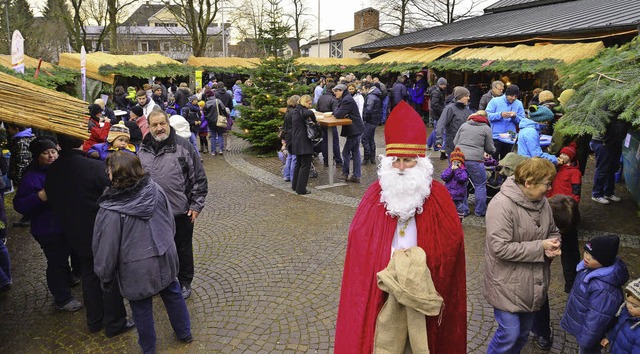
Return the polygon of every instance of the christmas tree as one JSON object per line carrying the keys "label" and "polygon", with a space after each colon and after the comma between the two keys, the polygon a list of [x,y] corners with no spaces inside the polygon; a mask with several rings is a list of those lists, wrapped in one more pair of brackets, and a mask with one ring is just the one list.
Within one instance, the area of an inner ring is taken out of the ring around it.
{"label": "christmas tree", "polygon": [[237,119],[242,132],[234,134],[250,142],[255,150],[262,153],[271,151],[280,147],[281,143],[278,137],[278,128],[283,125],[284,114],[280,109],[285,108],[287,98],[293,95],[301,95],[311,92],[311,88],[298,81],[299,72],[295,69],[293,59],[285,59],[274,57],[261,60],[260,64],[252,73],[253,86],[243,86],[243,93],[250,105],[246,106],[240,106],[241,117]]}

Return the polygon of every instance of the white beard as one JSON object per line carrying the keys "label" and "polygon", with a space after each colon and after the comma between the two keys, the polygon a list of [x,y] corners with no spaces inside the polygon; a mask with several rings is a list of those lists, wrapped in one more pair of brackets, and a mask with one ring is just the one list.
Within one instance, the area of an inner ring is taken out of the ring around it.
{"label": "white beard", "polygon": [[392,167],[392,163],[397,158],[381,156],[381,161],[378,168],[379,181],[382,189],[380,200],[385,206],[388,215],[399,218],[399,220],[406,220],[423,211],[422,206],[431,191],[432,177],[434,169],[432,164],[428,158],[417,158],[417,165],[412,168],[405,168],[404,172],[396,168]]}

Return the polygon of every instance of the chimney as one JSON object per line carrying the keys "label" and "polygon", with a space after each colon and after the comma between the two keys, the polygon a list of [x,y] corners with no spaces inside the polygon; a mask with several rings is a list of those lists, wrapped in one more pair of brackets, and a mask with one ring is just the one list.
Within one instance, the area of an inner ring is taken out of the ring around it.
{"label": "chimney", "polygon": [[367,8],[354,13],[354,30],[361,30],[373,28],[378,29],[379,27],[379,11],[372,8]]}

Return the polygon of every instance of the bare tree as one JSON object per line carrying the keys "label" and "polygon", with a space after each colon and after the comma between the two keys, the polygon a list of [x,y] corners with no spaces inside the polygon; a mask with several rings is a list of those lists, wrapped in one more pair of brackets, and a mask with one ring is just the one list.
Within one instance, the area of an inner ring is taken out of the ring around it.
{"label": "bare tree", "polygon": [[231,14],[232,21],[234,28],[238,33],[238,38],[243,42],[252,47],[250,48],[244,48],[245,55],[249,57],[260,57],[266,55],[266,49],[263,42],[258,41],[260,29],[266,27],[266,4],[265,0],[239,0]]}
{"label": "bare tree", "polygon": [[417,21],[412,16],[411,8],[410,6],[413,0],[374,0],[374,6],[380,10],[382,17],[381,26],[391,28],[391,32],[396,32],[401,35],[405,33],[407,29],[411,29],[413,24]]}
{"label": "bare tree", "polygon": [[413,6],[418,14],[424,17],[424,21],[428,24],[442,25],[454,22],[458,20],[472,17],[478,15],[477,10],[479,6],[486,2],[486,0],[470,0],[466,1],[462,0],[431,0],[427,1],[411,0]]}
{"label": "bare tree", "polygon": [[118,36],[117,29],[123,19],[124,9],[137,2],[134,0],[107,0],[106,19],[109,25],[108,33],[109,33],[110,52],[116,54],[120,52],[118,44]]}
{"label": "bare tree", "polygon": [[294,54],[294,57],[301,57],[300,49],[301,41],[306,33],[310,28],[309,13],[310,9],[306,5],[306,0],[291,0],[295,12],[287,16],[292,19],[293,23],[294,36],[296,41],[296,46]]}
{"label": "bare tree", "polygon": [[217,15],[223,0],[174,0],[175,6],[167,6],[168,10],[172,13],[181,27],[185,28],[191,39],[191,43],[187,43],[192,48],[193,56],[204,56],[207,48],[208,41],[207,30],[211,25]]}

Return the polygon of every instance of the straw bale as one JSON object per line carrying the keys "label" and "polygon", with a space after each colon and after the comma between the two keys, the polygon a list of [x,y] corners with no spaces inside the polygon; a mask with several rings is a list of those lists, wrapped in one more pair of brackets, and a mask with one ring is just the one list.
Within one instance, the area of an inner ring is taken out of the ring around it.
{"label": "straw bale", "polygon": [[209,57],[198,57],[192,56],[187,60],[186,64],[195,67],[217,67],[224,68],[233,67],[250,68],[254,67],[258,65],[261,59],[255,58],[249,58],[227,57],[217,57],[213,58]]}
{"label": "straw bale", "polygon": [[566,63],[572,63],[578,60],[592,57],[598,54],[604,47],[603,42],[594,42],[592,43],[554,44],[537,44],[533,46],[523,45],[518,45],[515,47],[509,47],[497,46],[485,48],[465,48],[450,56],[449,59],[463,59],[504,60],[534,60],[555,59],[564,61]]}
{"label": "straw bale", "polygon": [[[141,67],[148,67],[157,64],[181,64],[180,62],[158,54],[132,55],[114,55],[101,52],[95,52],[93,53],[88,53],[86,63],[87,77],[104,82],[109,84],[113,84],[115,80],[115,74],[103,75],[99,75],[99,68],[104,65],[110,65],[114,66],[127,63]],[[58,65],[64,67],[71,69],[80,70],[80,53],[61,53]]]}
{"label": "straw bale", "polygon": [[434,47],[436,48],[422,49],[406,49],[389,52],[367,61],[367,64],[400,63],[411,63],[413,62],[426,64],[432,62],[453,49],[453,47]]}
{"label": "straw bale", "polygon": [[298,65],[305,65],[326,66],[339,65],[350,66],[359,65],[364,63],[368,60],[365,58],[328,58],[306,57],[295,58],[295,63]]}
{"label": "straw bale", "polygon": [[[87,103],[83,101],[62,93],[39,86],[4,73],[0,73],[0,121],[11,123],[23,126],[33,127],[82,139],[87,139],[89,135],[87,128]],[[24,102],[37,93],[38,97],[38,104],[36,108],[26,109]]]}
{"label": "straw bale", "polygon": [[[0,65],[1,65],[7,68],[12,69],[12,62],[11,55],[0,55]],[[25,55],[24,60],[25,67],[30,68],[37,68],[39,60]],[[49,70],[53,69],[53,65],[47,62],[43,61],[41,65],[41,69]]]}

